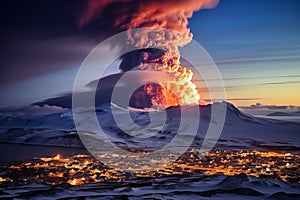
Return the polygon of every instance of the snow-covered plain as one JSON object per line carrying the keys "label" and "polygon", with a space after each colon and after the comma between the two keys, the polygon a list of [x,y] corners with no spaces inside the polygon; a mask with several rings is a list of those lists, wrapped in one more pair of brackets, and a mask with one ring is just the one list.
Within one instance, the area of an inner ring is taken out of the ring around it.
{"label": "snow-covered plain", "polygon": [[192,198],[204,200],[208,199],[225,200],[223,199],[238,200],[242,199],[249,200],[286,199],[297,199],[300,197],[299,188],[299,184],[295,183],[288,183],[278,180],[269,180],[247,176],[243,174],[235,176],[212,175],[212,176],[199,174],[191,176],[176,176],[148,179],[136,179],[126,183],[114,182],[85,185],[64,188],[61,186],[55,186],[39,184],[35,184],[16,187],[4,188],[0,188],[2,192],[0,197],[10,199],[27,199],[27,198],[40,200],[59,199],[130,199],[134,200],[143,199],[188,199]]}

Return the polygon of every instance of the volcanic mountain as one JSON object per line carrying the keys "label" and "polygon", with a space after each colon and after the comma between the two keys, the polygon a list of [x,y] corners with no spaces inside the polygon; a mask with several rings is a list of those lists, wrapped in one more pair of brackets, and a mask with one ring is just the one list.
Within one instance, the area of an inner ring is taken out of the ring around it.
{"label": "volcanic mountain", "polygon": [[[243,113],[232,104],[225,102],[211,104],[204,106],[195,105],[177,106],[170,107],[166,109],[167,119],[163,128],[155,127],[149,128],[145,131],[151,132],[154,136],[147,138],[132,137],[118,128],[112,115],[112,111],[121,118],[126,116],[129,111],[134,122],[140,125],[140,129],[143,130],[143,125],[147,125],[150,120],[157,120],[149,118],[149,113],[163,111],[130,110],[119,107],[114,104],[106,103],[96,106],[95,110],[99,121],[103,129],[109,138],[115,143],[126,148],[140,149],[155,149],[163,146],[173,138],[177,134],[181,111],[186,110],[200,111],[199,127],[192,146],[196,148],[201,146],[210,123],[219,123],[212,118],[211,112],[213,107],[218,110],[226,106],[226,117],[223,130],[217,143],[217,147],[226,149],[229,148],[243,149],[260,148],[287,149],[291,151],[299,152],[300,148],[299,142],[300,136],[300,124],[275,120],[259,118]],[[82,144],[77,134],[73,119],[72,109],[65,109],[64,111],[52,114],[40,115],[6,116],[4,113],[0,118],[1,133],[0,136],[0,142],[59,146],[80,147]],[[86,113],[93,112],[93,108],[77,108],[82,114]],[[63,101],[67,96],[58,98],[57,104],[62,105]],[[89,119],[85,117],[83,123],[89,123]],[[54,98],[51,101],[53,105],[56,103]],[[93,133],[89,129],[89,135]],[[192,133],[183,133],[187,135]]]}

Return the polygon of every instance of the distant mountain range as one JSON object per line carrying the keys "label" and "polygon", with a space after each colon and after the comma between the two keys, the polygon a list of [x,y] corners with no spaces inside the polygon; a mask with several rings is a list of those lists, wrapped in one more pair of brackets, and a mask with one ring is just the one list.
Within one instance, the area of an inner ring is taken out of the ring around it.
{"label": "distant mountain range", "polygon": [[266,115],[269,116],[300,116],[300,111],[296,112],[289,113],[285,112],[274,112]]}

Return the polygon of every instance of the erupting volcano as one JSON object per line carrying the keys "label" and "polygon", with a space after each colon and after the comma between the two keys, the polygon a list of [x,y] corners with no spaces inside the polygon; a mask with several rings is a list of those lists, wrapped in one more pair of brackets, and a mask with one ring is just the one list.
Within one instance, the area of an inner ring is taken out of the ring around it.
{"label": "erupting volcano", "polygon": [[[145,82],[143,87],[139,88],[132,96],[129,105],[135,107],[142,108],[154,106],[166,107],[187,104],[198,104],[200,99],[200,95],[195,85],[192,81],[193,74],[192,70],[181,66],[180,61],[180,53],[177,47],[182,47],[192,40],[193,35],[187,27],[188,23],[188,18],[192,17],[193,12],[205,8],[213,7],[219,2],[215,0],[211,0],[167,1],[144,1],[130,0],[114,1],[110,0],[102,1],[95,1],[91,0],[88,4],[84,13],[81,18],[79,25],[82,26],[94,21],[109,17],[114,32],[125,30],[127,31],[127,43],[141,49],[140,54],[134,54],[135,58],[139,62],[133,61],[125,67],[127,71],[132,69],[146,71],[154,71],[167,73],[173,80],[163,83],[153,83]],[[151,53],[146,50],[153,47],[158,48],[160,53]],[[111,13],[119,13],[115,16]]]}
{"label": "erupting volcano", "polygon": [[140,65],[136,68],[139,70],[157,71],[167,73],[171,77],[171,81],[160,83],[145,83],[145,85],[137,90],[132,96],[130,103],[130,106],[139,108],[157,106],[165,108],[170,106],[174,106],[186,104],[197,104],[200,98],[196,86],[192,81],[193,72],[189,69],[180,66],[179,54],[172,54],[172,52],[167,51],[160,57],[156,58],[148,52],[141,52],[141,60]]}

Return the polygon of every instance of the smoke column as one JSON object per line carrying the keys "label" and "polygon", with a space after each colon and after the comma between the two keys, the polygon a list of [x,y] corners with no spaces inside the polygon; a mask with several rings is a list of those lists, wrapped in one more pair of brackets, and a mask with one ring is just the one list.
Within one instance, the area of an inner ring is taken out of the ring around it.
{"label": "smoke column", "polygon": [[99,21],[100,24],[102,20],[109,20],[109,23],[114,25],[115,28],[121,30],[126,30],[143,27],[153,27],[170,29],[166,32],[158,32],[154,30],[151,32],[134,32],[128,31],[128,38],[130,43],[141,48],[147,48],[153,43],[160,47],[169,49],[173,51],[177,50],[178,46],[182,46],[190,42],[192,35],[189,28],[187,28],[188,22],[188,18],[191,18],[194,11],[198,11],[202,8],[210,8],[214,7],[218,4],[218,0],[147,0],[149,1],[141,0],[89,0],[79,22],[80,27],[92,22]]}
{"label": "smoke column", "polygon": [[[165,54],[159,58],[160,67],[148,66],[144,64],[140,66],[142,70],[151,70],[167,72],[173,76],[177,84],[167,86],[175,93],[178,98],[174,98],[174,94],[169,91],[163,86],[160,89],[165,96],[170,96],[169,100],[161,100],[154,104],[164,104],[164,107],[181,104],[191,104],[199,102],[200,97],[195,85],[191,81],[193,74],[189,69],[180,66],[180,54],[177,48],[183,46],[191,41],[193,36],[188,27],[188,19],[192,17],[194,11],[197,11],[203,8],[213,8],[218,4],[218,0],[151,0],[146,1],[142,0],[89,0],[79,22],[80,27],[93,23],[106,23],[116,32],[127,30],[128,39],[128,43],[137,47],[145,49],[150,47],[155,46],[164,50]],[[132,29],[142,27],[150,27],[150,29]],[[157,96],[152,99],[164,99],[161,97]],[[149,61],[154,64],[157,61]]]}

